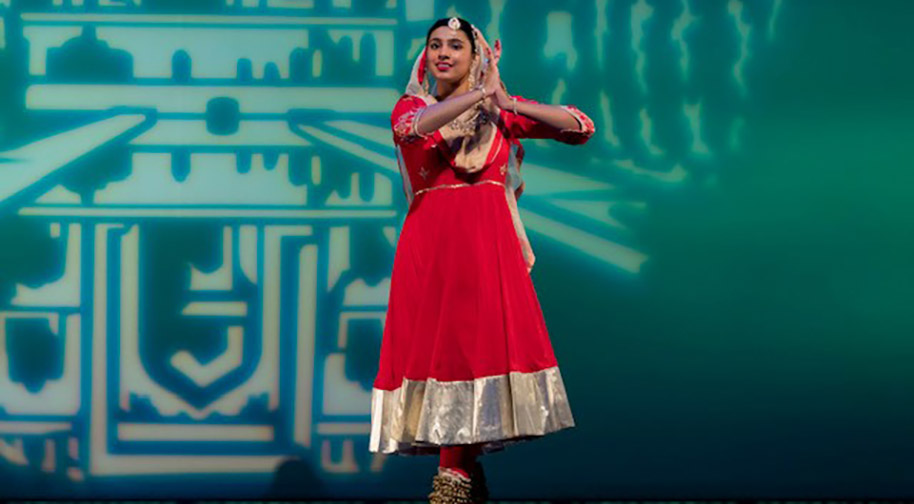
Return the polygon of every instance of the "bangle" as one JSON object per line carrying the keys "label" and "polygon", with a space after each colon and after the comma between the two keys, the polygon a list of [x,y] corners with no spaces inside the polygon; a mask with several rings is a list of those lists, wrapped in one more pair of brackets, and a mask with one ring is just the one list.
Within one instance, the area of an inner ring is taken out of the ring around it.
{"label": "bangle", "polygon": [[516,115],[517,113],[517,100],[516,96],[512,96],[513,113]]}
{"label": "bangle", "polygon": [[416,111],[413,117],[411,128],[411,133],[416,136],[422,138],[426,138],[432,134],[430,133],[422,134],[418,129],[419,119],[426,109],[423,107]]}
{"label": "bangle", "polygon": [[482,97],[477,101],[480,101],[486,98],[486,91],[483,84],[481,84],[476,87],[477,90],[482,91]]}

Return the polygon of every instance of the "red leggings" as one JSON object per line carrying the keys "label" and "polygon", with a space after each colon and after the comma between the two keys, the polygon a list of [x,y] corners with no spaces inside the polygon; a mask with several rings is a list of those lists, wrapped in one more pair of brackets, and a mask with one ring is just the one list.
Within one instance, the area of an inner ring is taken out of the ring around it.
{"label": "red leggings", "polygon": [[440,450],[440,461],[439,466],[453,470],[469,477],[474,463],[476,459],[481,453],[481,444],[472,444],[468,445],[462,445],[442,446]]}

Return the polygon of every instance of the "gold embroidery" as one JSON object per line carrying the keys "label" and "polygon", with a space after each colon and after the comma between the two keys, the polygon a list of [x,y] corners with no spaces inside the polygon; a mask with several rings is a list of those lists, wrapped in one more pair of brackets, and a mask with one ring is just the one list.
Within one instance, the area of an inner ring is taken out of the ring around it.
{"label": "gold embroidery", "polygon": [[486,184],[491,184],[498,185],[504,187],[504,183],[494,180],[483,180],[473,184],[465,183],[451,184],[447,184],[429,187],[418,190],[413,194],[418,195],[428,191],[439,189],[468,187],[477,185]]}
{"label": "gold embroidery", "polygon": [[490,120],[490,117],[487,111],[481,107],[481,102],[473,107],[479,112],[477,112],[467,118],[461,118],[464,114],[451,121],[450,125],[454,130],[462,135],[470,135],[484,124]]}
{"label": "gold embroidery", "polygon": [[403,140],[406,140],[412,132],[412,122],[415,116],[415,111],[413,110],[403,114],[398,117],[393,129],[395,134]]}
{"label": "gold embroidery", "polygon": [[411,133],[417,137],[422,138],[427,138],[434,133],[421,133],[418,129],[418,125],[421,115],[426,111],[427,107],[422,107],[416,111],[412,124]]}
{"label": "gold embroidery", "polygon": [[418,120],[427,107],[423,107],[416,109],[407,111],[398,117],[393,127],[394,134],[403,142],[409,143],[420,138],[428,138],[433,133],[422,133],[417,130]]}
{"label": "gold embroidery", "polygon": [[423,179],[427,179],[428,176],[430,172],[424,167],[422,167],[419,172],[419,174]]}
{"label": "gold embroidery", "polygon": [[560,105],[560,107],[564,109],[578,120],[581,129],[575,129],[569,128],[560,130],[563,133],[576,133],[588,138],[595,133],[595,127],[593,121],[585,114],[573,105]]}

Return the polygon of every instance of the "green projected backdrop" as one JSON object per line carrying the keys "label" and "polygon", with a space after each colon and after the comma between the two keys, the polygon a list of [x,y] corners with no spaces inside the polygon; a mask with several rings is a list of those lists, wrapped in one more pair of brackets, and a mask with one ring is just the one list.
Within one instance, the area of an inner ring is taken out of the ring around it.
{"label": "green projected backdrop", "polygon": [[0,497],[425,497],[437,459],[378,456],[367,451],[371,386],[375,376],[395,245],[407,209],[390,132],[390,113],[432,21],[459,14],[505,46],[500,70],[510,93],[548,103],[577,105],[596,121],[597,134],[587,145],[575,148],[546,140],[528,140],[520,211],[538,258],[533,274],[578,427],[484,458],[494,498],[902,495],[914,491],[914,346],[908,305],[914,281],[911,189],[913,74],[907,67],[914,4],[901,1],[737,0],[436,1],[418,0],[0,0]]}

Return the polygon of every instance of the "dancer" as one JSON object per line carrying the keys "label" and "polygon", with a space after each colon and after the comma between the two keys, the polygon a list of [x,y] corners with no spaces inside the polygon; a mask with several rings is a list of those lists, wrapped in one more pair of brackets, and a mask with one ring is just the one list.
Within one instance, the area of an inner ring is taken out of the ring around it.
{"label": "dancer", "polygon": [[[488,499],[485,477],[477,456],[575,425],[531,277],[534,257],[515,203],[524,188],[520,173],[523,150],[519,138],[549,138],[569,144],[583,144],[595,133],[592,119],[572,105],[548,105],[508,94],[497,67],[501,52],[500,40],[491,48],[479,30],[460,17],[438,19],[428,30],[425,47],[414,64],[406,90],[394,107],[391,120],[398,161],[409,208],[397,244],[378,372],[372,389],[370,451],[404,455],[430,454],[440,456],[438,472],[433,478],[430,503],[479,502]],[[437,84],[430,93],[430,76]]]}

